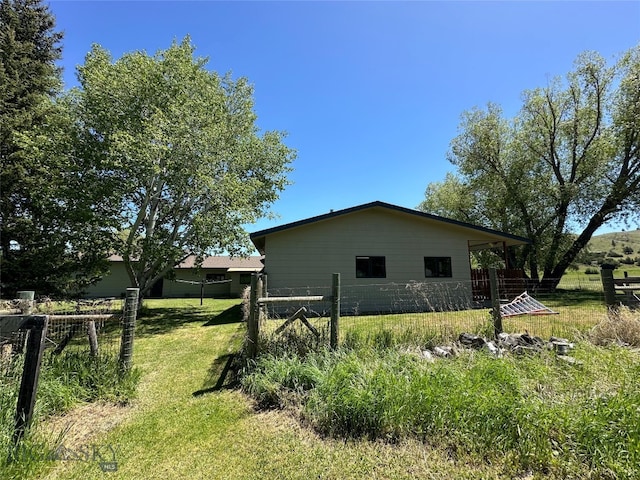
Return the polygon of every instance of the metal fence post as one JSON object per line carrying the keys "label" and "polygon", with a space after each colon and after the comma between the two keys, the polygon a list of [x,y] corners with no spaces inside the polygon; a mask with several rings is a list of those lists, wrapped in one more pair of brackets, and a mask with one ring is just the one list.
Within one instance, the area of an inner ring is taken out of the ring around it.
{"label": "metal fence post", "polygon": [[503,330],[502,321],[502,317],[500,311],[500,304],[498,283],[497,272],[495,268],[490,268],[489,271],[490,289],[492,309],[492,320],[494,328],[494,334],[496,339]]}
{"label": "metal fence post", "polygon": [[330,336],[330,348],[335,350],[338,346],[339,340],[339,330],[340,308],[340,274],[335,272],[332,276],[332,300],[331,313]]}
{"label": "metal fence post", "polygon": [[251,278],[250,302],[249,309],[249,315],[247,321],[247,332],[248,336],[247,341],[247,355],[249,359],[254,359],[257,355],[258,329],[258,307],[257,303],[258,293],[258,276],[254,273]]}
{"label": "metal fence post", "polygon": [[127,288],[126,293],[124,310],[123,315],[123,328],[121,338],[119,361],[122,372],[130,369],[132,364],[134,334],[138,302],[139,288]]}

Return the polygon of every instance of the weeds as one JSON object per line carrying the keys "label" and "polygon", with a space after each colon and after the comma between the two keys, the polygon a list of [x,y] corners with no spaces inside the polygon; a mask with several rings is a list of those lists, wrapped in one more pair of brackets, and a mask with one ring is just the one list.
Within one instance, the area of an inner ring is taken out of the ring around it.
{"label": "weeds", "polygon": [[[75,351],[70,349],[59,355],[45,354],[42,364],[33,421],[35,423],[49,415],[64,413],[80,402],[102,400],[115,403],[126,403],[135,396],[137,383],[140,377],[140,371],[135,368],[126,372],[121,371],[116,355],[101,355],[93,358],[85,351]],[[31,478],[30,472],[38,470],[40,462],[47,460],[47,452],[52,452],[61,439],[53,441],[31,432],[22,440],[18,450],[14,450],[12,438],[15,421],[16,404],[22,371],[22,363],[20,357],[15,357],[9,361],[5,361],[0,370],[0,474],[5,478]]]}
{"label": "weeds", "polygon": [[[453,359],[427,362],[417,356],[389,347],[389,336],[381,335],[373,341],[379,348],[344,349],[334,352],[308,353],[304,359],[294,354],[284,356],[266,355],[258,359],[254,368],[242,381],[243,386],[264,408],[294,406],[302,419],[323,434],[341,438],[362,437],[393,442],[414,437],[447,448],[456,455],[467,455],[490,462],[508,458],[514,475],[527,471],[553,475],[557,478],[593,475],[599,478],[636,478],[640,471],[640,430],[639,421],[640,387],[634,379],[640,372],[637,355],[618,347],[604,349],[581,342],[574,355],[582,364],[570,365],[558,361],[552,352],[544,352],[539,356],[496,358],[482,352],[467,351]],[[352,335],[347,338],[347,344],[358,345],[359,339]]]}
{"label": "weeds", "polygon": [[589,338],[595,345],[605,345],[616,344],[623,345],[640,346],[640,313],[633,311],[626,307],[622,307],[616,312],[611,311],[607,318],[595,326],[589,333]]}

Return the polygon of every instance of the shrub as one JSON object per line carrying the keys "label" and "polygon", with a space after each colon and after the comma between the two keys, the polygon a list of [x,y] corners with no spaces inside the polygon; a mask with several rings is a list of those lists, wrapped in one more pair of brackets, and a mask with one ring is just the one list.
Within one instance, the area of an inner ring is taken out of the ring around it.
{"label": "shrub", "polygon": [[587,267],[585,270],[585,274],[590,275],[595,275],[599,274],[599,270],[597,268]]}
{"label": "shrub", "polygon": [[608,268],[615,269],[619,267],[620,266],[620,262],[614,259],[610,258],[605,258],[601,264],[602,269],[603,268]]}

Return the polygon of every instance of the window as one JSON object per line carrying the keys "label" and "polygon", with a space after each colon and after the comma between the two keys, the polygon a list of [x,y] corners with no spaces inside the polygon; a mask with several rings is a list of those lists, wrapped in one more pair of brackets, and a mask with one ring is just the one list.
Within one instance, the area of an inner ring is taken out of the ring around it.
{"label": "window", "polygon": [[207,274],[206,275],[206,281],[223,281],[226,279],[225,274],[215,273],[209,273]]}
{"label": "window", "polygon": [[451,257],[424,257],[425,277],[452,277]]}
{"label": "window", "polygon": [[356,278],[386,278],[385,256],[356,256]]}
{"label": "window", "polygon": [[252,274],[250,273],[241,273],[239,277],[239,283],[242,285],[247,285],[251,284],[251,280]]}

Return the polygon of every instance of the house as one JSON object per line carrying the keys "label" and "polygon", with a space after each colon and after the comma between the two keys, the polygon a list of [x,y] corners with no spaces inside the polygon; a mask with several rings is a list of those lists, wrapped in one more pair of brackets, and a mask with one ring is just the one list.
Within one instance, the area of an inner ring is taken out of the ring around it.
{"label": "house", "polygon": [[[244,287],[250,284],[251,274],[263,270],[262,257],[254,256],[246,258],[240,258],[225,256],[211,256],[205,258],[200,268],[196,268],[195,261],[195,256],[191,256],[174,268],[172,279],[162,279],[152,287],[149,297],[199,297],[201,293],[201,285],[205,283],[203,293],[204,297],[239,297]],[[113,254],[109,257],[110,265],[110,272],[97,283],[87,288],[86,297],[122,297],[130,283],[122,257]]]}
{"label": "house", "polygon": [[[265,272],[268,277],[269,292],[290,291],[292,295],[315,293],[331,284],[331,273],[340,273],[343,293],[342,311],[396,311],[400,309],[428,310],[445,308],[444,302],[468,309],[472,302],[472,282],[470,253],[475,250],[490,249],[505,251],[507,247],[531,243],[525,238],[377,201],[252,233],[250,237],[260,254],[264,255]],[[398,292],[417,293],[424,300],[416,303],[415,298],[405,300]],[[446,294],[441,291],[436,295],[435,290],[447,289]]]}

